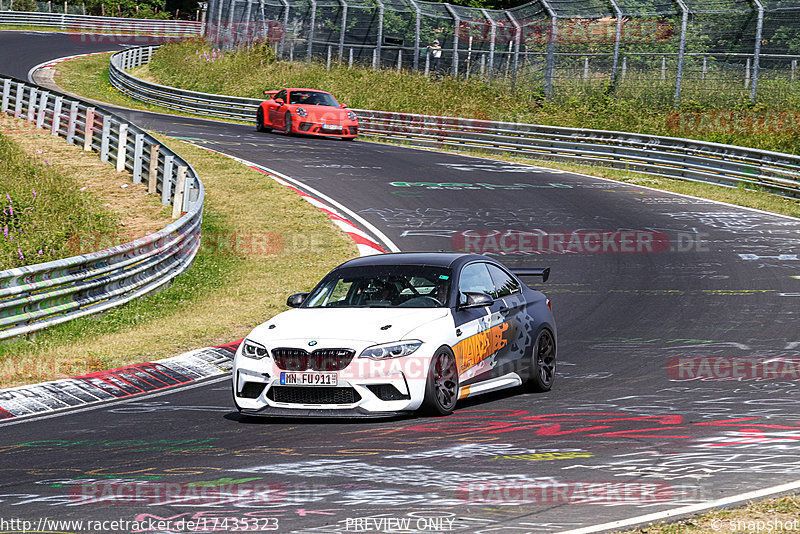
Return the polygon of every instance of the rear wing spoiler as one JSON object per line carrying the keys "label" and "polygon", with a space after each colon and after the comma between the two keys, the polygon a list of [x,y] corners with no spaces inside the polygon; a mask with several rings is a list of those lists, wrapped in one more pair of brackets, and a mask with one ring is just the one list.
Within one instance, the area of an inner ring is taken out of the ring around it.
{"label": "rear wing spoiler", "polygon": [[550,268],[530,268],[528,269],[522,268],[518,269],[511,269],[512,273],[519,277],[541,276],[543,284],[549,279],[550,272]]}

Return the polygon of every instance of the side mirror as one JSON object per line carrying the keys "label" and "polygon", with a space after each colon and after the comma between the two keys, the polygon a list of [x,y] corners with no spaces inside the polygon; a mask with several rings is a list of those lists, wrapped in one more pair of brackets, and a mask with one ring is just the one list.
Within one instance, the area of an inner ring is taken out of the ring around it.
{"label": "side mirror", "polygon": [[459,308],[463,309],[476,308],[490,306],[494,303],[494,299],[490,296],[486,294],[478,292],[465,292],[460,294],[466,298],[466,302],[460,303]]}
{"label": "side mirror", "polygon": [[283,105],[285,103],[283,99],[278,98],[278,99],[274,100],[280,105]]}
{"label": "side mirror", "polygon": [[344,109],[348,107],[346,104],[340,104],[340,107]]}
{"label": "side mirror", "polygon": [[310,293],[297,293],[288,297],[286,304],[290,307],[297,308],[301,306],[306,298]]}

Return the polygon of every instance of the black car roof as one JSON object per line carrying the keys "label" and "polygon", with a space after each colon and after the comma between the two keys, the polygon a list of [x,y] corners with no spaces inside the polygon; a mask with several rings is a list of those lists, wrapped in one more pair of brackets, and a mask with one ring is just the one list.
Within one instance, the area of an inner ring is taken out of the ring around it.
{"label": "black car roof", "polygon": [[462,264],[476,259],[480,259],[488,261],[495,261],[482,255],[445,252],[404,252],[398,253],[379,254],[357,258],[347,261],[338,267],[350,267],[378,266],[389,265],[421,265],[450,268],[454,268]]}

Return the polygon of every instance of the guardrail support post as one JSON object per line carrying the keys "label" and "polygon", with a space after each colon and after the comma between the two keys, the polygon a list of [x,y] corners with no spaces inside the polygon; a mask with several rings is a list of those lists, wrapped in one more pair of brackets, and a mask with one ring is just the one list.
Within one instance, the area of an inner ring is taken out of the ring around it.
{"label": "guardrail support post", "polygon": [[101,139],[100,160],[103,162],[108,162],[109,158],[110,135],[111,133],[111,121],[109,117],[101,114],[103,120],[102,121]]}
{"label": "guardrail support post", "polygon": [[29,123],[33,123],[35,119],[36,103],[37,102],[38,90],[34,87],[30,87],[29,99],[28,100],[27,120]]}
{"label": "guardrail support post", "polygon": [[151,145],[148,180],[148,194],[155,194],[157,190],[158,166],[160,145],[156,144],[157,145]]}
{"label": "guardrail support post", "polygon": [[174,161],[175,155],[165,155],[164,171],[162,177],[162,188],[161,197],[163,205],[170,205],[170,198],[172,195],[172,178]]}
{"label": "guardrail support post", "polygon": [[51,135],[58,136],[60,128],[61,120],[61,116],[63,104],[63,97],[57,96],[55,99],[53,116],[51,122]]}
{"label": "guardrail support post", "polygon": [[11,79],[4,79],[3,85],[2,102],[0,106],[0,112],[5,113],[9,110],[9,104],[11,85]]}
{"label": "guardrail support post", "polygon": [[141,183],[142,179],[143,150],[144,142],[144,134],[140,133],[135,136],[133,166],[133,183],[137,184]]}
{"label": "guardrail support post", "polygon": [[24,91],[25,85],[21,82],[16,84],[17,86],[14,102],[14,117],[18,119],[22,116],[24,97]]}
{"label": "guardrail support post", "polygon": [[183,211],[184,197],[184,193],[186,185],[187,171],[187,166],[179,166],[177,172],[176,189],[173,201],[172,219],[179,219]]}
{"label": "guardrail support post", "polygon": [[68,121],[66,141],[70,144],[74,144],[74,139],[77,125],[78,109],[78,103],[73,101],[70,106],[69,118]]}
{"label": "guardrail support post", "polygon": [[119,133],[118,146],[116,158],[116,169],[118,173],[124,171],[127,153],[128,124],[121,124]]}
{"label": "guardrail support post", "polygon": [[84,134],[84,145],[83,150],[88,152],[92,150],[92,143],[94,130],[95,116],[95,107],[89,107],[86,111]]}
{"label": "guardrail support post", "polygon": [[49,97],[49,92],[45,91],[40,93],[39,104],[36,120],[36,128],[44,128],[45,118],[46,116],[47,104]]}

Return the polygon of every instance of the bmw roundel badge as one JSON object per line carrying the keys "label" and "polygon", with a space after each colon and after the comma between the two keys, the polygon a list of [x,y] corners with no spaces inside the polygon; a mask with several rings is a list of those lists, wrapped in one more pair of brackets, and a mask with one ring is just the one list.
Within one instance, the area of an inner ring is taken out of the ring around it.
{"label": "bmw roundel badge", "polygon": [[315,346],[317,343],[318,342],[313,340],[308,343],[309,346]]}

